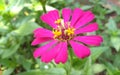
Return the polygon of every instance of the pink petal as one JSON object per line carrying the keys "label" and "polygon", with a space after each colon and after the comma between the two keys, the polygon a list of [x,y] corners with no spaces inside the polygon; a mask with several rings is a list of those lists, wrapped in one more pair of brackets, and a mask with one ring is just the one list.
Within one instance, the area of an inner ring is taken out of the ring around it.
{"label": "pink petal", "polygon": [[73,49],[73,50],[77,57],[82,59],[89,56],[90,54],[90,49],[87,47],[79,43],[75,42],[71,40],[70,43]]}
{"label": "pink petal", "polygon": [[71,26],[74,26],[75,24],[78,20],[83,14],[83,11],[79,8],[75,8],[73,11],[71,22]]}
{"label": "pink petal", "polygon": [[34,45],[32,46],[43,43],[50,40],[53,40],[53,38],[45,37],[41,37],[43,38],[36,38],[32,41],[31,45]]}
{"label": "pink petal", "polygon": [[36,49],[33,54],[34,58],[40,57],[42,55],[46,52],[47,49],[48,51],[48,47],[49,48],[58,42],[56,41],[52,41],[47,44]]}
{"label": "pink petal", "polygon": [[66,62],[68,58],[68,54],[67,49],[68,51],[67,46],[67,42],[63,42],[59,53],[56,57],[55,60],[55,61],[58,65],[60,62],[65,63]]}
{"label": "pink petal", "polygon": [[50,11],[46,14],[45,14],[40,17],[42,21],[46,23],[52,27],[52,28],[56,28],[57,26],[55,23],[56,20],[60,18],[59,15],[59,14],[58,10],[53,10],[51,11]]}
{"label": "pink petal", "polygon": [[100,44],[101,44],[103,40],[101,36],[94,35],[90,36],[78,36],[73,39],[84,43],[90,45],[96,46],[100,46]]}
{"label": "pink petal", "polygon": [[50,18],[54,18],[52,19],[56,20],[60,18],[59,13],[59,11],[57,10],[51,10],[53,11],[49,11],[48,13],[50,16]]}
{"label": "pink petal", "polygon": [[75,26],[76,29],[90,22],[95,18],[94,14],[90,11],[85,11],[87,12],[84,12],[83,16],[79,19]]}
{"label": "pink petal", "polygon": [[56,54],[57,55],[61,48],[62,44],[63,43],[60,43],[56,45],[52,48],[46,51],[41,57],[41,61],[46,63],[51,62],[54,57],[55,59]]}
{"label": "pink petal", "polygon": [[93,32],[97,30],[98,30],[98,24],[97,23],[94,23],[90,24],[81,28],[80,28],[74,32],[76,33],[74,34],[77,34],[89,32]]}
{"label": "pink petal", "polygon": [[48,30],[44,28],[36,28],[38,29],[34,30],[34,37],[49,37],[53,38],[53,34],[52,31]]}
{"label": "pink petal", "polygon": [[67,8],[65,8],[62,10],[62,14],[63,16],[64,22],[68,22],[70,18],[71,13],[71,9]]}

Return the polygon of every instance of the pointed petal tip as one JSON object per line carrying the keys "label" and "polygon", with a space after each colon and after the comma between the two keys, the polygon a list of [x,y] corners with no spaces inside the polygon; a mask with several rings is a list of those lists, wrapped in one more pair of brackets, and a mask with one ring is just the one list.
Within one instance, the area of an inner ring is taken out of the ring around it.
{"label": "pointed petal tip", "polygon": [[87,53],[85,54],[87,55],[82,56],[81,59],[85,59],[85,58],[90,56],[91,55],[91,51]]}

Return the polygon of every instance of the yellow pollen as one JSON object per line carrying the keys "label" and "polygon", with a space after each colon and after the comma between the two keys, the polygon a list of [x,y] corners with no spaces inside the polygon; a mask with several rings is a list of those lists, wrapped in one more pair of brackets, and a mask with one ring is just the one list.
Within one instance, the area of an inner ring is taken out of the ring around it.
{"label": "yellow pollen", "polygon": [[61,23],[61,19],[57,19],[55,22],[55,24],[60,24]]}
{"label": "yellow pollen", "polygon": [[61,36],[62,32],[58,30],[53,30],[54,38],[56,38],[60,36]]}
{"label": "yellow pollen", "polygon": [[66,31],[65,29],[65,33],[69,36],[74,34],[74,30],[76,29],[73,28],[68,28]]}

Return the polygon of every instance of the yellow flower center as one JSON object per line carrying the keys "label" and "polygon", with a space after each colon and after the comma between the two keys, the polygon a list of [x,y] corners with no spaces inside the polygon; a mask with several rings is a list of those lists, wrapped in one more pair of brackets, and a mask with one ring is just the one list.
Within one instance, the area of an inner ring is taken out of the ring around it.
{"label": "yellow flower center", "polygon": [[69,36],[74,34],[74,30],[76,29],[73,28],[69,28],[65,30],[65,33]]}
{"label": "yellow flower center", "polygon": [[57,29],[53,29],[54,39],[56,39],[62,41],[67,41],[72,39],[75,35],[74,33],[75,29],[71,27],[70,26],[70,22],[62,23],[64,21],[61,19],[59,19],[55,21],[55,24],[59,25],[57,27]]}
{"label": "yellow flower center", "polygon": [[53,30],[54,38],[56,38],[60,36],[61,36],[62,32],[58,30]]}

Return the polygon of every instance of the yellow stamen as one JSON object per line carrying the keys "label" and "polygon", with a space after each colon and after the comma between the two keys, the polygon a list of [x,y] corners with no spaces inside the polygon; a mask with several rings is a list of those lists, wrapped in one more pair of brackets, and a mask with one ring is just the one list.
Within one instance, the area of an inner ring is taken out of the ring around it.
{"label": "yellow stamen", "polygon": [[63,33],[61,31],[57,30],[53,30],[54,38],[58,37]]}
{"label": "yellow stamen", "polygon": [[55,24],[60,24],[61,23],[61,19],[57,19],[55,22]]}
{"label": "yellow stamen", "polygon": [[69,36],[74,34],[74,30],[76,29],[73,28],[68,28],[66,31],[65,29],[65,33]]}

